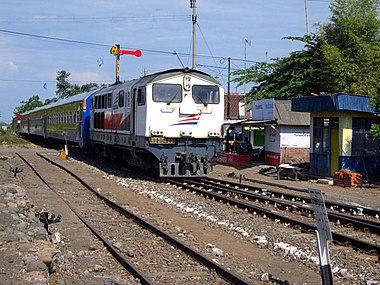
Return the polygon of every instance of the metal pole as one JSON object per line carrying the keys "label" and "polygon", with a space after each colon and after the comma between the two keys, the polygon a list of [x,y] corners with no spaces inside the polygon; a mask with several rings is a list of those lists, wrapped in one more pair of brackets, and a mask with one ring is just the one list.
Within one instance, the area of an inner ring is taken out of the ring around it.
{"label": "metal pole", "polygon": [[246,98],[246,79],[247,75],[246,66],[246,55],[247,43],[247,39],[245,39],[244,48],[244,71],[245,75],[244,84],[244,98]]}
{"label": "metal pole", "polygon": [[333,240],[332,236],[326,208],[322,191],[318,189],[309,188],[308,190],[313,206],[314,213],[316,226],[317,227],[316,234],[317,244],[319,256],[319,262],[322,280],[322,285],[333,285],[333,281],[329,255],[328,244],[327,240]]}
{"label": "metal pole", "polygon": [[[244,70],[245,74],[244,87],[244,102],[246,103],[247,99],[246,101],[246,84],[247,78],[246,61],[246,55],[247,45],[250,46],[251,46],[251,41],[247,39],[245,39],[244,44]],[[244,111],[244,115],[245,117],[245,113]]]}
{"label": "metal pole", "polygon": [[229,120],[230,116],[230,63],[231,59],[232,58],[228,57],[228,80],[227,101],[227,117]]}
{"label": "metal pole", "polygon": [[308,9],[307,0],[305,0],[305,10],[306,26],[306,35],[310,34],[309,33],[308,28]]}
{"label": "metal pole", "polygon": [[319,254],[320,270],[321,274],[322,282],[323,285],[333,285],[333,280],[331,267],[329,257],[328,246],[326,240],[323,240],[324,238],[322,233],[322,238],[320,235],[318,231],[319,230],[315,230],[316,234],[318,250]]}
{"label": "metal pole", "polygon": [[[120,82],[119,77],[120,79],[120,57],[119,53],[116,56],[116,83]],[[119,51],[120,49],[120,45],[118,44],[116,44],[117,50]]]}
{"label": "metal pole", "polygon": [[193,10],[192,20],[193,24],[193,46],[192,63],[192,69],[196,69],[196,25],[197,21],[196,8],[196,0],[190,0],[190,6]]}

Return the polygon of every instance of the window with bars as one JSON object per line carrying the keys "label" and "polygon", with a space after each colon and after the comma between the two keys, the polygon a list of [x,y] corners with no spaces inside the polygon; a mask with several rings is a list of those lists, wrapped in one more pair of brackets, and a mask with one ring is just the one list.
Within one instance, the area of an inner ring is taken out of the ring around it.
{"label": "window with bars", "polygon": [[318,153],[325,153],[330,152],[331,146],[331,131],[330,133],[331,128],[338,128],[339,126],[339,118],[329,117],[328,118],[324,117],[316,117],[318,118],[314,118],[313,141],[313,152]]}
{"label": "window with bars", "polygon": [[380,119],[358,118],[353,118],[352,125],[353,134],[352,141],[352,155],[368,156],[369,155],[378,155],[380,152],[379,150],[380,146],[379,140],[374,139],[370,132],[371,126],[373,124],[380,124]]}

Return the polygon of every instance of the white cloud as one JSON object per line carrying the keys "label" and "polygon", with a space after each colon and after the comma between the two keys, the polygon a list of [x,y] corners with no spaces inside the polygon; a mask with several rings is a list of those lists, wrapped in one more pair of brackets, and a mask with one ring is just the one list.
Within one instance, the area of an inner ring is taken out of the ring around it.
{"label": "white cloud", "polygon": [[13,61],[9,61],[8,64],[9,69],[12,71],[18,71],[18,67]]}
{"label": "white cloud", "polygon": [[96,82],[112,81],[112,80],[111,76],[107,75],[106,77],[103,75],[99,73],[93,72],[74,72],[76,71],[72,72],[69,78],[69,81],[75,82],[79,82],[80,83],[77,85],[81,85],[85,83]]}

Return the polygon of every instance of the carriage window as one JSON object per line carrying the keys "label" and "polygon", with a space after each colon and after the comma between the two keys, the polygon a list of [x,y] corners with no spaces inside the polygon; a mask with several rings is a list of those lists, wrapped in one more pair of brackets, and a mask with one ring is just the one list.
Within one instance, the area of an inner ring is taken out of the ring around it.
{"label": "carriage window", "polygon": [[177,103],[182,101],[182,86],[178,84],[163,84],[155,83],[157,84],[153,84],[153,101],[158,102]]}
{"label": "carriage window", "polygon": [[138,95],[137,102],[139,106],[144,105],[145,105],[146,100],[146,96],[145,87],[142,87],[138,89]]}
{"label": "carriage window", "polygon": [[192,95],[194,100],[196,104],[205,104],[203,105],[212,104],[217,104],[220,102],[219,93],[219,88],[216,86],[196,85],[195,84],[192,88]]}
{"label": "carriage window", "polygon": [[124,107],[124,91],[119,91],[119,95],[118,95],[119,97],[118,102],[118,106],[120,107]]}

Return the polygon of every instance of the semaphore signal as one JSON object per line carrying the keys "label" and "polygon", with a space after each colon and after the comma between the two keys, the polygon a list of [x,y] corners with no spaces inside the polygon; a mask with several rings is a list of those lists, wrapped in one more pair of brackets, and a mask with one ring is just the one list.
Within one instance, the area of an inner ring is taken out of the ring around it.
{"label": "semaphore signal", "polygon": [[115,56],[116,56],[116,83],[118,83],[120,82],[119,78],[120,74],[120,55],[126,54],[129,55],[133,55],[137,57],[140,57],[142,54],[141,50],[121,50],[119,44],[115,44],[115,45],[111,47],[110,52],[112,54]]}

